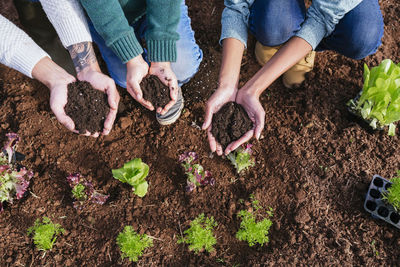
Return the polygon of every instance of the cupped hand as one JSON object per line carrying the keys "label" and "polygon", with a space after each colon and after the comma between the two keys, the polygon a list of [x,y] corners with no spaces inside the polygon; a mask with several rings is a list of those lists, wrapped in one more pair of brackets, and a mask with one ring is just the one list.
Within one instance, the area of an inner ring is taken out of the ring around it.
{"label": "cupped hand", "polygon": [[228,145],[225,150],[225,155],[229,154],[229,153],[248,141],[254,136],[258,140],[264,127],[265,119],[265,112],[259,100],[259,97],[252,93],[251,93],[244,89],[242,89],[237,92],[236,101],[237,103],[243,106],[254,125],[253,129],[244,134],[242,137]]}
{"label": "cupped hand", "polygon": [[140,87],[140,84],[145,76],[149,73],[149,66],[140,54],[139,55],[134,58],[128,61],[126,65],[127,65],[127,75],[126,79],[127,83],[127,90],[132,97],[138,102],[145,107],[150,110],[154,110],[153,104],[143,98],[143,93]]}
{"label": "cupped hand", "polygon": [[[119,101],[120,101],[120,97],[118,92],[116,88],[115,82],[111,78],[97,70],[86,69],[78,73],[78,79],[82,81],[86,81],[90,83],[92,87],[107,94],[108,103],[110,110],[105,120],[104,124],[104,128],[102,134],[107,136],[110,132],[114,123],[117,114]],[[96,132],[97,133],[88,133],[94,137],[98,137],[100,133]],[[88,135],[87,131],[86,135]]]}
{"label": "cupped hand", "polygon": [[215,138],[211,133],[212,125],[212,121],[213,115],[219,111],[222,106],[229,102],[235,101],[236,97],[238,91],[236,87],[226,87],[222,88],[218,88],[213,94],[207,102],[206,106],[205,117],[204,122],[201,129],[207,129],[208,139],[211,151],[214,152],[216,151],[218,155],[223,155],[223,150],[221,144],[218,143]]}
{"label": "cupped hand", "polygon": [[152,62],[150,67],[149,74],[157,76],[161,82],[165,85],[169,87],[171,101],[166,104],[165,107],[156,107],[157,109],[157,113],[163,115],[177,102],[179,88],[176,76],[174,72],[172,71],[171,67],[170,62]]}
{"label": "cupped hand", "polygon": [[51,109],[59,122],[65,126],[69,130],[73,132],[78,133],[75,129],[75,125],[73,121],[70,117],[66,115],[64,108],[67,104],[68,94],[67,95],[68,90],[67,88],[68,84],[77,81],[74,77],[68,74],[64,78],[55,80],[55,82],[48,86],[50,90],[50,105]]}

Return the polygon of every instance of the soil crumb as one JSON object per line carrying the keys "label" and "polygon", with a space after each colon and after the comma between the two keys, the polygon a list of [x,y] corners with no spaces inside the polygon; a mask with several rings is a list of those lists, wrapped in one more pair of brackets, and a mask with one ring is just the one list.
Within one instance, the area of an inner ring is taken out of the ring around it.
{"label": "soil crumb", "polygon": [[234,102],[229,102],[222,107],[213,117],[212,128],[212,134],[221,145],[225,149],[227,145],[237,140],[241,137],[247,132],[253,128],[253,124],[244,108],[240,105]]}
{"label": "soil crumb", "polygon": [[171,101],[169,92],[169,88],[163,84],[157,76],[153,75],[149,75],[143,79],[140,85],[141,88],[143,93],[143,98],[148,101],[152,103],[155,108],[159,107],[163,107]]}
{"label": "soil crumb", "polygon": [[103,132],[104,122],[109,112],[109,108],[107,100],[107,95],[100,91],[93,88],[89,82],[79,81],[68,84],[68,101],[65,107],[65,111],[68,116],[71,117],[75,124],[75,128],[80,134],[84,134],[86,130],[92,133]]}

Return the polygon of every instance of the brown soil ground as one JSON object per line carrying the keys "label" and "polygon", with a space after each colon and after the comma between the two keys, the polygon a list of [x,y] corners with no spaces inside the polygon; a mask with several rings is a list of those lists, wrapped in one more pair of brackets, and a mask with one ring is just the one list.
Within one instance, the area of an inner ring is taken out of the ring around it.
{"label": "brown soil ground", "polygon": [[[191,82],[183,87],[186,107],[181,118],[173,126],[159,127],[152,113],[139,106],[125,90],[121,90],[121,108],[114,127],[109,136],[96,139],[70,133],[56,120],[49,108],[49,93],[45,86],[1,65],[0,75],[4,88],[0,93],[0,144],[4,141],[6,132],[17,132],[22,138],[18,151],[27,155],[24,164],[35,172],[29,192],[24,199],[7,208],[0,216],[0,266],[129,266],[129,262],[121,260],[115,239],[125,225],[131,225],[141,233],[147,233],[157,238],[139,261],[138,266],[302,266],[361,266],[394,266],[399,264],[400,231],[384,222],[372,219],[363,208],[364,196],[374,173],[391,178],[400,167],[400,137],[389,137],[383,132],[370,133],[349,118],[345,103],[356,95],[362,86],[363,64],[375,65],[385,57],[400,62],[400,2],[396,0],[380,1],[386,25],[383,43],[376,54],[360,61],[351,60],[331,52],[318,53],[315,68],[301,88],[294,90],[285,89],[279,79],[260,97],[267,114],[266,123],[261,140],[255,143],[256,166],[246,174],[239,177],[226,158],[211,157],[205,132],[197,128],[203,121],[205,102],[216,87],[221,51],[218,42],[223,1],[189,1],[188,5],[197,40],[204,52],[204,59],[200,71]],[[235,214],[244,207],[238,200],[248,198],[252,192],[264,207],[271,206],[275,211],[269,244],[261,248],[256,246],[251,248],[234,238],[239,225]],[[198,255],[188,252],[187,246],[177,243],[181,231],[186,229],[190,220],[203,212],[208,216],[213,216],[219,224],[216,229],[217,243],[215,253]],[[94,206],[85,213],[78,214],[73,207],[66,176],[72,172],[80,172],[94,181],[94,186],[111,195],[106,206]],[[133,195],[129,187],[112,178],[111,169],[121,167],[123,163],[138,156],[150,166],[148,195],[141,199]],[[211,171],[216,180],[215,186],[207,186],[189,194],[184,193],[185,177],[178,163],[178,155],[189,150],[198,152],[205,167]],[[59,238],[53,250],[42,257],[43,253],[36,250],[25,232],[36,218],[47,215],[67,230],[65,236]],[[243,58],[241,84],[248,80],[259,68],[253,56],[254,39],[251,39],[247,53]],[[12,16],[12,9],[7,5],[6,13]]]}

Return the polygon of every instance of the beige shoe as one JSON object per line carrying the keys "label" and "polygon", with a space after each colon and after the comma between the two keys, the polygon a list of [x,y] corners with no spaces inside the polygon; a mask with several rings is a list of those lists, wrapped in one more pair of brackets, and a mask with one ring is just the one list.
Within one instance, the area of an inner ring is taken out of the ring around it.
{"label": "beige shoe", "polygon": [[301,84],[305,79],[305,75],[313,69],[315,57],[315,51],[312,51],[306,55],[306,57],[301,60],[295,65],[287,71],[282,75],[282,81],[285,87],[290,89],[291,88],[295,88],[301,85]]}
{"label": "beige shoe", "polygon": [[[305,79],[305,74],[313,69],[315,57],[315,52],[311,51],[305,58],[301,60],[295,65],[287,71],[282,75],[282,82],[286,88],[293,88],[299,86]],[[255,48],[255,56],[258,63],[263,66],[270,60],[275,53],[279,50],[280,46],[272,47],[264,46],[257,41]]]}

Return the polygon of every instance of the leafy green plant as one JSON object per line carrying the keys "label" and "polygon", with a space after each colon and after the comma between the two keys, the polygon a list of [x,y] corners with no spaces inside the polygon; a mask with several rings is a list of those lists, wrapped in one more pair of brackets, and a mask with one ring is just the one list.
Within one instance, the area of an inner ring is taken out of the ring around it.
{"label": "leafy green plant", "polygon": [[133,188],[134,193],[140,197],[142,197],[146,195],[148,188],[148,184],[145,179],[149,172],[149,166],[142,162],[141,158],[136,158],[126,163],[125,163],[123,167],[119,169],[113,169],[112,171],[113,177],[121,181],[121,182],[130,184]]}
{"label": "leafy green plant", "polygon": [[255,165],[255,163],[254,159],[252,155],[252,144],[247,144],[246,146],[244,145],[241,146],[234,151],[228,154],[227,157],[235,167],[238,174],[244,170],[246,170],[251,167]]}
{"label": "leafy green plant", "polygon": [[21,199],[29,186],[30,180],[33,176],[33,172],[28,170],[24,167],[17,167],[15,163],[15,157],[16,153],[15,148],[19,140],[18,134],[13,133],[9,133],[5,135],[9,138],[4,147],[0,152],[0,212],[3,211],[3,203],[8,202],[12,204],[14,196],[16,196],[16,199]]}
{"label": "leafy green plant", "polygon": [[391,179],[392,184],[386,191],[382,193],[382,199],[387,201],[390,205],[392,205],[394,209],[398,212],[400,211],[400,171],[397,171],[397,177],[395,177]]}
{"label": "leafy green plant", "polygon": [[[270,241],[268,235],[272,222],[269,218],[273,216],[273,211],[271,207],[268,210],[263,210],[263,207],[259,205],[259,201],[254,199],[254,196],[251,196],[253,211],[243,210],[239,211],[238,216],[241,220],[240,228],[236,234],[236,236],[239,240],[248,242],[249,246],[253,246],[258,243],[262,246]],[[263,219],[257,221],[257,215],[262,217]],[[263,216],[264,211],[267,217]]]}
{"label": "leafy green plant", "polygon": [[124,230],[118,235],[116,240],[119,247],[121,251],[121,255],[122,259],[127,258],[131,261],[136,262],[140,256],[142,256],[144,250],[149,247],[153,246],[153,242],[151,238],[145,234],[141,235],[135,232],[131,226],[125,226]]}
{"label": "leafy green plant", "polygon": [[55,224],[47,217],[43,217],[42,221],[39,219],[37,219],[32,227],[28,228],[27,234],[30,235],[33,233],[33,237],[34,243],[38,249],[44,251],[51,250],[56,240],[58,234],[63,233],[65,230],[59,224]]}
{"label": "leafy green plant", "polygon": [[189,249],[190,251],[194,250],[196,254],[205,250],[209,252],[214,250],[213,246],[216,244],[216,239],[213,234],[213,230],[217,225],[213,217],[207,219],[202,212],[196,219],[194,219],[190,224],[190,228],[183,232],[185,236],[180,238],[177,243],[185,243],[189,245]]}
{"label": "leafy green plant", "polygon": [[400,119],[400,63],[397,65],[389,59],[386,59],[381,62],[379,66],[373,67],[370,71],[366,64],[364,64],[364,86],[360,97],[356,104],[353,100],[350,100],[348,104],[352,110],[361,116],[361,117],[370,122],[370,126],[375,129],[389,125],[388,135],[394,136],[396,127],[394,123]]}
{"label": "leafy green plant", "polygon": [[84,177],[78,173],[74,173],[76,174],[71,174],[66,178],[72,190],[72,194],[76,201],[74,201],[74,207],[81,210],[84,206],[88,205],[89,202],[98,204],[102,205],[108,200],[109,195],[102,194],[95,190],[92,183]]}

